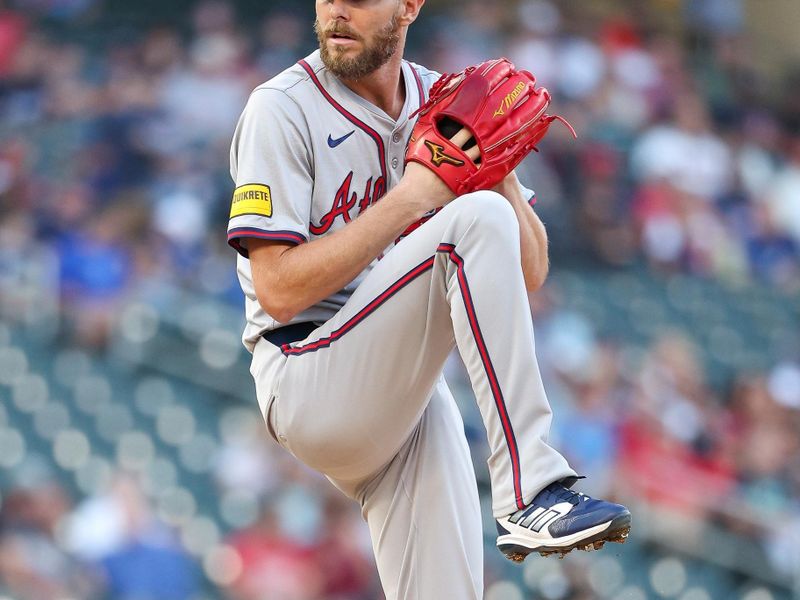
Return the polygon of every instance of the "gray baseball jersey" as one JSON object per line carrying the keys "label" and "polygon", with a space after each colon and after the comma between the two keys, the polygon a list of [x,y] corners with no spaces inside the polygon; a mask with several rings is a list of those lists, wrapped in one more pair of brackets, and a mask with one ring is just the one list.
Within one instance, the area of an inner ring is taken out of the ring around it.
{"label": "gray baseball jersey", "polygon": [[421,105],[437,74],[406,61],[401,65],[406,101],[397,121],[348,89],[326,69],[316,52],[254,91],[236,129],[231,156],[231,171],[236,184],[228,232],[231,245],[239,251],[238,272],[246,297],[247,323],[243,338],[254,357],[251,366],[259,403],[272,438],[306,464],[326,475],[337,487],[360,504],[371,533],[378,570],[387,599],[482,598],[482,539],[477,487],[460,415],[441,374],[447,356],[456,346],[465,363],[486,429],[490,451],[488,462],[495,516],[505,516],[521,508],[549,483],[574,474],[563,457],[547,444],[551,415],[536,362],[531,316],[521,267],[519,225],[510,202],[490,190],[459,197],[418,223],[347,287],[294,318],[319,324],[306,339],[277,347],[259,335],[279,325],[258,306],[246,251],[249,237],[303,244],[345,226],[390,190],[402,177],[404,152],[415,121],[409,117]]}
{"label": "gray baseball jersey", "polygon": [[[340,229],[377,201],[398,182],[403,173],[405,150],[416,120],[409,117],[425,102],[427,92],[440,74],[404,60],[402,67],[407,99],[397,121],[352,91],[325,69],[318,51],[254,90],[237,125],[231,150],[231,174],[236,186],[231,207],[228,235],[229,242],[239,253],[237,270],[245,294],[247,323],[242,340],[251,353],[260,334],[280,325],[260,307],[255,295],[247,252],[247,237],[303,243]],[[325,322],[341,308],[377,260],[339,292],[295,316],[292,322]],[[533,201],[534,193],[524,187],[524,193]]]}

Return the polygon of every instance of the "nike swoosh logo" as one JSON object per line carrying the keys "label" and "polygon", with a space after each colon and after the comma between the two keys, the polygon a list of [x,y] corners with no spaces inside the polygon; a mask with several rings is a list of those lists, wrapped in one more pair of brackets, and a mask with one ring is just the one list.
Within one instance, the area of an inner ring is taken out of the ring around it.
{"label": "nike swoosh logo", "polygon": [[329,148],[335,148],[341,144],[355,132],[355,129],[347,134],[337,139],[333,139],[330,133],[327,141]]}

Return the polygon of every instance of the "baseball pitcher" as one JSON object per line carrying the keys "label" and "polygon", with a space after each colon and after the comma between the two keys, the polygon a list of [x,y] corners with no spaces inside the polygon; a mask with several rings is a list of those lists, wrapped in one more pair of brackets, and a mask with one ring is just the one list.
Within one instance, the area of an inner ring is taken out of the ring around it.
{"label": "baseball pitcher", "polygon": [[370,531],[380,579],[388,599],[482,598],[483,550],[478,491],[460,414],[441,374],[447,355],[456,347],[464,361],[486,429],[491,454],[488,461],[499,549],[514,561],[533,553],[564,553],[626,539],[631,513],[623,506],[591,498],[571,489],[578,476],[548,441],[551,413],[537,365],[527,292],[542,286],[548,267],[546,231],[533,209],[534,194],[520,185],[513,170],[557,118],[546,113],[550,98],[530,74],[498,59],[446,77],[402,59],[407,31],[424,5],[424,0],[316,0],[316,28],[320,49],[253,91],[234,133],[230,171],[236,184],[228,229],[229,242],[238,252],[238,273],[246,298],[245,346],[253,353],[251,370],[268,431],[279,444],[359,503]]}

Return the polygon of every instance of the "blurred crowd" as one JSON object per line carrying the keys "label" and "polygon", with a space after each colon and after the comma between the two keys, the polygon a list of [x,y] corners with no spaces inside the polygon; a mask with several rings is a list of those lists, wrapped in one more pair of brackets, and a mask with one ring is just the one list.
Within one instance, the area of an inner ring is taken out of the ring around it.
{"label": "blurred crowd", "polygon": [[191,508],[182,509],[187,500],[165,500],[158,462],[143,461],[136,467],[95,469],[87,495],[77,501],[44,458],[31,453],[11,470],[12,485],[0,497],[0,597],[16,600],[46,600],[76,598],[87,600],[202,600],[223,593],[228,600],[322,600],[374,600],[379,592],[369,536],[352,504],[321,477],[310,472],[266,441],[251,411],[232,410],[237,424],[208,462],[223,529],[214,520],[195,512],[193,496],[188,496]]}
{"label": "blurred crowd", "polygon": [[[785,77],[778,93],[750,62],[741,2],[686,2],[683,25],[675,31],[659,26],[638,2],[623,3],[624,11],[601,21],[589,20],[581,4],[528,0],[518,3],[468,1],[458,9],[433,10],[412,28],[407,56],[441,71],[452,71],[491,56],[505,55],[530,70],[554,93],[556,109],[572,121],[580,136],[574,142],[564,130],[554,133],[522,168],[525,181],[539,193],[542,213],[550,219],[556,254],[622,266],[645,262],[658,269],[739,281],[752,279],[795,290],[800,274],[800,132],[800,78]],[[233,128],[251,89],[315,48],[309,7],[271,9],[256,23],[224,0],[201,0],[182,20],[183,27],[107,21],[109,30],[78,36],[65,34],[100,10],[93,2],[19,2],[0,4],[0,241],[6,270],[30,257],[32,243],[56,265],[47,276],[75,321],[78,337],[103,342],[104,329],[119,303],[135,292],[157,298],[163,283],[178,283],[233,302],[241,302],[223,235],[232,185],[228,173],[228,151]]]}
{"label": "blurred crowd", "polygon": [[[528,2],[520,8],[520,30],[510,38],[494,39],[492,52],[506,52],[516,63],[528,66],[556,95],[556,105],[573,123],[580,134],[577,144],[567,138],[535,165],[541,170],[552,170],[559,201],[569,207],[570,240],[564,246],[586,251],[613,265],[629,265],[642,260],[658,271],[681,272],[732,281],[754,280],[795,291],[798,284],[800,130],[798,126],[798,85],[788,77],[783,93],[777,94],[751,61],[740,2],[685,2],[688,20],[681,35],[667,35],[636,19],[636,7],[625,17],[570,28],[570,22],[549,2]],[[486,17],[476,21],[494,30],[495,24]]]}
{"label": "blurred crowd", "polygon": [[[38,272],[57,297],[76,342],[102,347],[121,305],[134,296],[171,311],[169,291],[176,285],[240,306],[233,254],[224,241],[231,192],[227,153],[234,125],[251,89],[315,48],[308,6],[269,10],[256,21],[222,0],[198,0],[179,26],[166,24],[110,28],[83,40],[67,34],[103,12],[93,0],[0,2],[0,296],[32,260],[45,264]],[[800,78],[787,73],[778,93],[751,62],[741,2],[685,1],[676,26],[659,23],[636,1],[603,20],[588,20],[579,1],[468,2],[423,17],[412,29],[407,57],[443,72],[503,54],[528,69],[554,94],[554,105],[580,132],[577,141],[555,126],[538,154],[521,165],[523,181],[535,190],[552,239],[554,259],[619,268],[644,265],[660,273],[684,273],[721,281],[754,281],[786,292],[798,292],[800,275]],[[779,364],[769,373],[739,373],[726,389],[712,389],[703,368],[702,351],[680,332],[665,332],[642,351],[601,339],[586,316],[565,309],[555,284],[534,298],[538,354],[556,416],[554,436],[592,492],[652,503],[735,531],[760,549],[775,570],[788,576],[800,570],[795,540],[800,536],[800,370]],[[141,483],[122,472],[93,496],[73,502],[52,477],[34,477],[2,492],[0,511],[0,579],[14,598],[93,597],[187,599],[201,592],[203,577],[224,586],[230,599],[375,599],[377,590],[369,543],[355,512],[328,485],[255,436],[245,436],[217,456],[217,489],[255,494],[257,503],[225,539],[217,558],[198,561],[181,538],[157,516]],[[464,406],[477,458],[481,457],[481,426]],[[458,364],[449,369],[456,388],[467,384]],[[688,538],[704,534],[700,528],[683,532]]]}
{"label": "blurred crowd", "polygon": [[[194,436],[182,441],[179,461],[139,450],[125,458],[121,436],[116,453],[97,452],[71,475],[62,457],[57,468],[45,454],[28,453],[0,476],[0,599],[22,600],[62,598],[138,600],[262,600],[373,600],[381,597],[368,534],[357,507],[319,475],[307,469],[269,439],[254,407],[220,406],[214,416],[211,450],[191,466],[209,474],[176,491],[176,467],[189,469],[185,456]],[[539,363],[555,416],[551,440],[585,478],[580,490],[630,503],[642,524],[623,554],[640,551],[645,531],[668,526],[656,539],[687,548],[702,548],[712,538],[709,525],[734,534],[730,554],[741,569],[743,561],[763,566],[762,576],[790,581],[800,569],[796,540],[800,534],[800,369],[783,363],[767,373],[741,373],[726,389],[714,390],[705,377],[701,352],[682,331],[665,331],[643,348],[600,337],[586,316],[563,307],[563,288],[556,282],[538,294],[534,305]],[[489,508],[485,432],[462,364],[453,357],[445,373],[460,404],[482,491],[484,511]],[[568,579],[542,597],[563,600],[599,598],[581,556],[569,556]],[[487,586],[507,582],[506,561],[487,543]],[[0,464],[8,466],[13,451],[4,422],[14,423],[0,405]],[[621,579],[650,569],[644,553],[633,570]],[[135,393],[151,403],[155,396],[142,385]],[[190,393],[179,402],[190,415],[194,399]],[[551,562],[535,557],[526,562],[548,568]],[[711,598],[740,598],[709,591]],[[166,435],[161,423],[151,437]],[[4,382],[0,382],[0,399],[7,396]],[[532,588],[541,581],[525,577]],[[40,411],[55,412],[51,402]],[[489,595],[494,600],[518,597]]]}
{"label": "blurred crowd", "polygon": [[675,533],[687,546],[694,546],[708,534],[700,524],[715,524],[742,536],[740,552],[762,556],[775,571],[788,578],[800,572],[800,555],[795,548],[800,530],[800,384],[800,368],[789,362],[779,363],[766,373],[741,372],[723,389],[712,389],[704,369],[703,352],[684,331],[666,329],[645,348],[599,338],[586,316],[559,307],[559,290],[551,285],[536,302],[537,344],[549,399],[555,410],[554,433],[556,442],[578,472],[587,475],[586,486],[598,495],[612,495],[662,508],[683,518]]}

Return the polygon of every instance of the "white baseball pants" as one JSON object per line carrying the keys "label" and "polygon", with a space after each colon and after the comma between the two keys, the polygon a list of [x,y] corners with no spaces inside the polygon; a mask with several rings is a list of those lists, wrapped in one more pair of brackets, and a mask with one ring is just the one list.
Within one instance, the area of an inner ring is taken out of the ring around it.
{"label": "white baseball pants", "polygon": [[336,315],[303,340],[280,348],[262,339],[256,346],[251,368],[261,409],[276,440],[305,464],[325,474],[340,490],[360,503],[371,533],[379,574],[388,600],[429,600],[435,598],[482,598],[483,574],[481,522],[476,481],[458,409],[440,374],[446,359],[455,345],[464,361],[487,432],[494,516],[504,516],[522,507],[550,482],[575,474],[563,457],[547,443],[551,414],[536,361],[531,316],[520,263],[519,225],[511,205],[495,192],[478,192],[457,198],[385,255]]}

